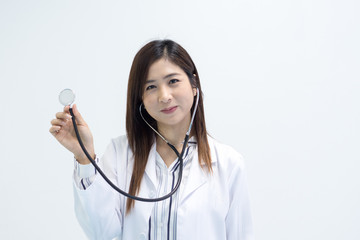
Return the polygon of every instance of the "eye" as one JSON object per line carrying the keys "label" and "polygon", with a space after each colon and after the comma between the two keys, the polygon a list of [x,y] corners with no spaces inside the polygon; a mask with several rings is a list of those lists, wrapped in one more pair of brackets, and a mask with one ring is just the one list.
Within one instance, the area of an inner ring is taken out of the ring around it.
{"label": "eye", "polygon": [[176,83],[180,81],[177,79],[172,79],[168,82],[171,84],[175,84]]}
{"label": "eye", "polygon": [[155,85],[150,85],[145,88],[146,92],[148,90],[150,90],[156,87]]}

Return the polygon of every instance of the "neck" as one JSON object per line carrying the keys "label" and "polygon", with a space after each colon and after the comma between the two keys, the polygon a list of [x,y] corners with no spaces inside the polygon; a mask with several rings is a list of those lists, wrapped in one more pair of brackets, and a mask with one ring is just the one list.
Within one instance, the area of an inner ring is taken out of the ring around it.
{"label": "neck", "polygon": [[[161,135],[168,141],[173,145],[176,147],[182,146],[186,133],[187,133],[190,122],[190,118],[188,121],[184,121],[184,124],[180,124],[175,126],[169,125],[158,125],[158,129]],[[157,143],[161,143],[160,144],[164,143],[166,144],[158,135],[157,138]]]}

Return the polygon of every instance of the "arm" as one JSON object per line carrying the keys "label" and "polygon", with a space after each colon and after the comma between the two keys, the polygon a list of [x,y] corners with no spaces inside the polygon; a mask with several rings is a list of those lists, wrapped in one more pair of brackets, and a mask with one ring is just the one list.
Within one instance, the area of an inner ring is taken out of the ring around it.
{"label": "arm", "polygon": [[246,174],[245,165],[241,156],[238,162],[234,167],[229,179],[230,195],[230,205],[227,216],[225,221],[226,225],[227,237],[228,240],[253,240],[253,228],[249,197]]}
{"label": "arm", "polygon": [[[79,172],[77,168],[74,172],[74,192],[75,214],[81,226],[89,239],[111,239],[121,234],[123,211],[121,208],[123,199],[107,184],[99,174],[93,174],[90,176],[86,176],[86,172],[91,173],[95,173],[95,168],[91,165],[83,165],[79,164],[80,169],[88,168],[86,171],[79,171],[85,174],[85,175],[79,176]],[[99,166],[113,183],[117,184],[117,177],[116,166],[117,156],[113,142],[108,147],[103,157],[99,161]],[[87,185],[85,190],[77,181],[85,178],[79,178],[84,177],[91,180],[90,185]]]}
{"label": "arm", "polygon": [[[74,161],[74,173],[73,175],[74,179],[74,183],[78,188],[82,190],[86,190],[94,181],[97,175],[97,171],[93,165],[92,164],[88,164],[84,165],[79,163],[75,158]],[[99,166],[99,158],[96,157],[94,160]]]}
{"label": "arm", "polygon": [[[101,176],[94,175],[95,171],[92,166],[89,166],[90,162],[79,145],[73,126],[69,109],[71,106],[65,106],[62,112],[56,113],[56,118],[51,121],[51,125],[50,132],[60,144],[73,153],[78,163],[75,175],[73,180],[86,179],[90,181],[83,188],[79,188],[79,185],[74,182],[75,212],[79,222],[85,232],[90,239],[110,239],[114,236],[120,234],[121,230],[122,214],[120,210],[120,198],[106,183]],[[76,103],[73,106],[73,112],[76,118],[76,123],[85,147],[93,158],[95,157],[93,139],[91,132],[87,124],[82,117],[77,108]],[[100,166],[113,183],[117,183],[116,165],[117,159],[115,148],[113,143],[108,148],[105,154],[99,163]]]}

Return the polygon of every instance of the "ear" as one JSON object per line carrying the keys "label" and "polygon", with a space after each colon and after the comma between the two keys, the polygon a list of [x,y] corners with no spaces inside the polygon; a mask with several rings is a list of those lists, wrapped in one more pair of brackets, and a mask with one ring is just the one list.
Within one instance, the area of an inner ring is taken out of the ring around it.
{"label": "ear", "polygon": [[197,88],[193,88],[193,96],[195,97],[197,94]]}
{"label": "ear", "polygon": [[[196,96],[197,94],[197,87],[193,87],[193,95]],[[196,81],[196,79],[197,75],[195,74],[193,74],[194,81]]]}

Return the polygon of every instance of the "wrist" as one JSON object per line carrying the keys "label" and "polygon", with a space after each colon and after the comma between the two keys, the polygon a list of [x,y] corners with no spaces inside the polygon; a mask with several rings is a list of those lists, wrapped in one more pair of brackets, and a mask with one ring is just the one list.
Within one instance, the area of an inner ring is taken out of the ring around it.
{"label": "wrist", "polygon": [[[74,156],[74,157],[79,164],[86,165],[91,163],[87,156],[86,157],[85,152],[83,155],[79,156]],[[89,154],[92,158],[94,161],[96,157],[96,154],[94,153],[89,153]]]}

